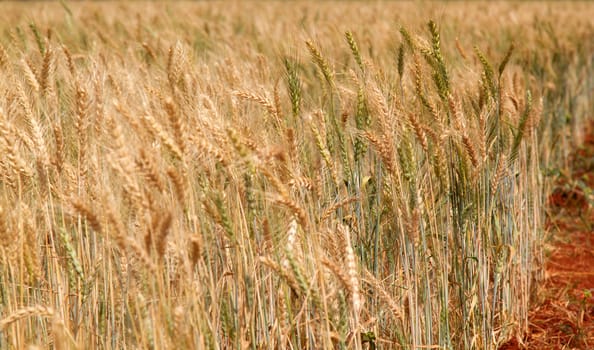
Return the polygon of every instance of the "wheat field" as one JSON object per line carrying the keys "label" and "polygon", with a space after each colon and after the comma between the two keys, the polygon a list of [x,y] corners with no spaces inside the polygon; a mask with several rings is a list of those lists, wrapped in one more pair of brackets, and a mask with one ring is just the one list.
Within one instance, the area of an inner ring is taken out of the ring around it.
{"label": "wheat field", "polygon": [[567,167],[569,150],[580,140],[584,124],[594,110],[594,5],[587,3],[228,2],[198,3],[2,3],[0,12],[0,349],[493,349],[527,329],[527,316],[541,281],[547,237],[545,199],[555,175]]}

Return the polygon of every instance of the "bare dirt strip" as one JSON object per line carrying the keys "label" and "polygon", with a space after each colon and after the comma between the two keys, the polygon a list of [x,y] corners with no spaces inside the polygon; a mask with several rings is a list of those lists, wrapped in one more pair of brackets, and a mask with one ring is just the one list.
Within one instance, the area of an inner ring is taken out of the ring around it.
{"label": "bare dirt strip", "polygon": [[527,333],[512,339],[502,346],[499,350],[532,349],[594,349],[594,211],[592,204],[594,185],[594,121],[590,126],[582,148],[577,149],[572,158],[572,167],[571,174],[561,176],[549,198],[549,209],[548,230],[552,235],[547,250],[548,254],[545,269],[545,281],[538,293],[539,301],[529,316],[529,329]]}

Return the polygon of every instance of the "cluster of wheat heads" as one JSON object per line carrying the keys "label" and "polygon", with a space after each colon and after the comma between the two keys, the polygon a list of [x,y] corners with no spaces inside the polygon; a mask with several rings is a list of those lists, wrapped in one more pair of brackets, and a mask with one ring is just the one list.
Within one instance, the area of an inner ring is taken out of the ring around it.
{"label": "cluster of wheat heads", "polygon": [[[592,74],[592,20],[579,16],[592,8],[580,3],[552,12],[530,5],[471,6],[474,21],[458,5],[438,10],[415,5],[259,4],[254,19],[242,4],[102,5],[5,5],[0,47],[0,348],[36,346],[62,348],[311,348],[492,348],[523,327],[542,255],[544,170],[561,164],[587,108],[591,108]],[[413,21],[393,15],[404,10],[423,19]],[[505,24],[493,20],[495,14],[514,20]],[[287,40],[287,33],[298,33],[296,40]]]}

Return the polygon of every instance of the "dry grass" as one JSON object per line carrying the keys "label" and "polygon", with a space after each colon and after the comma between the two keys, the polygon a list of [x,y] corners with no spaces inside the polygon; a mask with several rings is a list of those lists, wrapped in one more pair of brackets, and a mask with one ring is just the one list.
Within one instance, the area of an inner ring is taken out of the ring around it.
{"label": "dry grass", "polygon": [[0,348],[54,347],[59,348],[248,348],[252,349],[399,348],[491,349],[525,328],[531,296],[539,282],[544,234],[544,196],[550,185],[549,170],[567,166],[569,148],[581,137],[580,126],[592,107],[594,22],[592,4],[476,4],[238,3],[219,4],[3,4],[0,13],[0,193]]}

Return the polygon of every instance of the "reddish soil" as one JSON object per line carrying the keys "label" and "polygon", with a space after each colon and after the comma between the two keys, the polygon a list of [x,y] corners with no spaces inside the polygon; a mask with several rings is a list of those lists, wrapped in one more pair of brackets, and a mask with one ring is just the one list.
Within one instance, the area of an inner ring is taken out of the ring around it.
{"label": "reddish soil", "polygon": [[561,177],[558,181],[555,189],[549,198],[549,207],[548,232],[552,232],[545,271],[545,281],[538,293],[540,301],[529,314],[529,328],[527,333],[512,339],[502,346],[499,350],[534,349],[544,350],[553,349],[594,349],[594,209],[591,202],[594,198],[594,121],[585,140],[584,146],[576,151],[573,157],[571,175]]}

